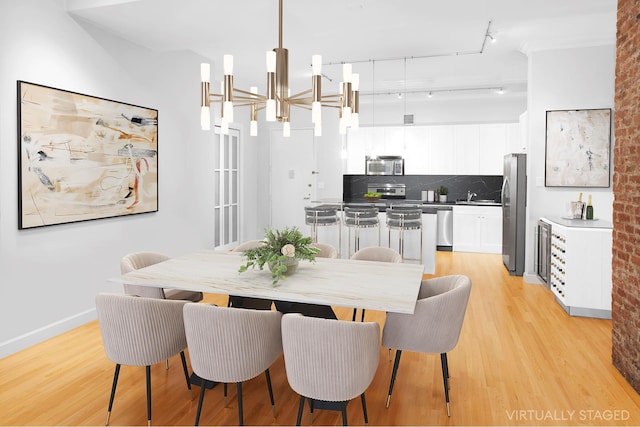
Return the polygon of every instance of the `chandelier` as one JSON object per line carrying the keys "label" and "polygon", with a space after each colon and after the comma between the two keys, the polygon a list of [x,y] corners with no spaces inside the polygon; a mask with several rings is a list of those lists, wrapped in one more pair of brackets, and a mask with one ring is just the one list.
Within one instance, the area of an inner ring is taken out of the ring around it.
{"label": "chandelier", "polygon": [[312,82],[311,89],[291,95],[288,82],[288,50],[282,47],[282,24],[283,0],[279,0],[279,40],[278,47],[266,53],[266,91],[264,95],[258,93],[257,87],[251,87],[249,91],[234,87],[233,76],[233,55],[224,55],[223,60],[224,76],[219,93],[210,93],[210,64],[206,63],[201,64],[201,126],[203,130],[210,130],[210,106],[212,102],[221,104],[221,133],[228,134],[230,123],[234,122],[234,107],[250,107],[250,136],[257,136],[257,112],[265,109],[265,118],[267,122],[283,122],[283,136],[290,137],[290,115],[291,107],[303,108],[311,111],[311,121],[314,125],[314,136],[321,136],[322,106],[339,109],[339,132],[344,135],[348,127],[359,128],[359,75],[352,72],[352,64],[343,64],[343,80],[341,84],[341,93],[323,95],[321,90],[322,70],[322,60],[320,55],[312,55]]}

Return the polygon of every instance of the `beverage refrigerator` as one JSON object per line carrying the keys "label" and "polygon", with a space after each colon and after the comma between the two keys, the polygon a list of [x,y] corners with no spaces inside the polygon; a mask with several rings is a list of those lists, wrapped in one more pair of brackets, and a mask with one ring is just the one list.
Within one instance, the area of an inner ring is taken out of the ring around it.
{"label": "beverage refrigerator", "polygon": [[527,184],[526,171],[526,153],[512,153],[504,156],[504,171],[501,197],[503,213],[502,257],[503,263],[511,275],[522,276],[524,272],[525,259],[526,215],[526,188]]}

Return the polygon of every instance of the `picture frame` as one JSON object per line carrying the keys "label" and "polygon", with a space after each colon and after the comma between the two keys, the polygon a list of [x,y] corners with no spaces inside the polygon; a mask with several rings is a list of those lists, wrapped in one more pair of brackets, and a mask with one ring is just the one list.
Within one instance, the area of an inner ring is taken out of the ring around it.
{"label": "picture frame", "polygon": [[612,109],[608,108],[596,109],[554,110],[546,111],[545,159],[545,187],[610,187],[611,181],[610,165],[611,155]]}
{"label": "picture frame", "polygon": [[158,212],[158,110],[18,80],[17,85],[18,157],[18,230],[153,212]]}

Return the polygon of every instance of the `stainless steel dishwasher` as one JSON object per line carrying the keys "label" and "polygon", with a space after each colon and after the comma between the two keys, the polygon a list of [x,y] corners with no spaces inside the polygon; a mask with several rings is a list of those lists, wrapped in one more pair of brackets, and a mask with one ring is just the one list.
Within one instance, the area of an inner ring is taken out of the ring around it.
{"label": "stainless steel dishwasher", "polygon": [[453,239],[453,212],[451,206],[439,206],[437,212],[437,250],[444,251],[452,251]]}

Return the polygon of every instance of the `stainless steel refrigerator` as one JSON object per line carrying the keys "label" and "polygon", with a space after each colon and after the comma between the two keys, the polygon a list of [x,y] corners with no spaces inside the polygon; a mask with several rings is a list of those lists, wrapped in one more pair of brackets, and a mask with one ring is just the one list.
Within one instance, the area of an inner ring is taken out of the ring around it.
{"label": "stainless steel refrigerator", "polygon": [[526,188],[527,184],[526,173],[526,154],[517,153],[504,155],[504,170],[502,191],[501,195],[503,214],[503,236],[502,253],[503,263],[511,275],[522,276],[524,272],[525,259],[526,213]]}

